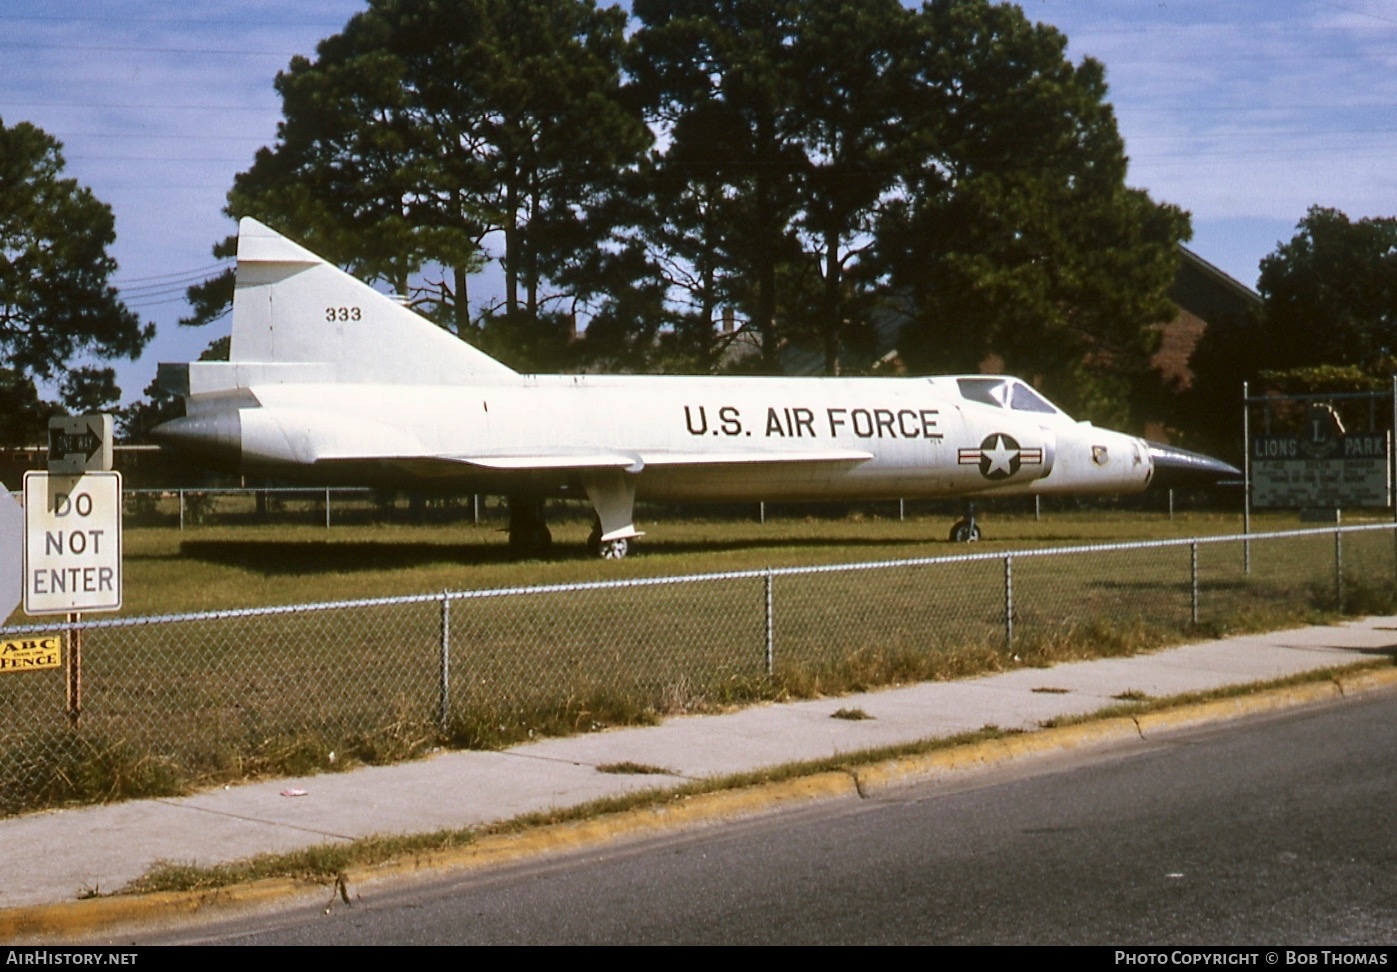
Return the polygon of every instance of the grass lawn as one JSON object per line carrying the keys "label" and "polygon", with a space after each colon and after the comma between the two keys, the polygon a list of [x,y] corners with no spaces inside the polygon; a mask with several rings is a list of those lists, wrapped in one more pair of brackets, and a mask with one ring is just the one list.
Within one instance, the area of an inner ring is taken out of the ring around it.
{"label": "grass lawn", "polygon": [[[951,544],[946,538],[952,518],[945,515],[876,516],[855,514],[841,519],[783,514],[759,523],[752,519],[639,519],[638,526],[646,532],[623,562],[592,559],[583,549],[590,522],[580,504],[554,503],[549,517],[555,544],[547,558],[521,559],[508,548],[502,522],[436,524],[322,525],[288,522],[228,526],[126,527],[123,616],[136,616],[503,587],[950,555],[959,553],[1239,533],[1242,521],[1237,514],[1096,512],[1045,513],[1039,521],[1031,515],[991,515],[981,518],[986,539],[975,546]],[[1299,525],[1294,517],[1268,517],[1257,522],[1256,529],[1288,529]],[[17,610],[10,623],[25,623]]]}
{"label": "grass lawn", "polygon": [[[1198,545],[1197,624],[1189,546],[1002,558],[993,554],[1130,541],[1236,535],[1239,515],[1206,513],[1061,512],[983,517],[986,541],[952,545],[947,515],[769,516],[765,523],[730,519],[640,519],[648,535],[624,561],[600,561],[583,552],[591,518],[580,504],[560,505],[550,516],[555,548],[547,558],[517,559],[498,524],[357,525],[292,522],[187,527],[133,525],[125,531],[125,616],[146,618],[213,610],[750,570],[952,557],[952,562],[624,587],[362,606],[261,616],[97,627],[83,635],[83,714],[79,732],[64,717],[64,677],[59,669],[11,675],[1,685],[11,718],[0,729],[0,812],[70,801],[178,792],[189,786],[274,772],[302,772],[410,757],[439,745],[492,746],[535,735],[574,732],[764,699],[844,693],[875,686],[1132,652],[1231,631],[1267,629],[1337,616],[1334,536],[1251,540],[1250,571],[1237,540]],[[1391,608],[1395,545],[1388,531],[1366,531],[1343,539],[1345,610],[1375,614]],[[1292,515],[1254,519],[1256,533],[1305,527]]]}

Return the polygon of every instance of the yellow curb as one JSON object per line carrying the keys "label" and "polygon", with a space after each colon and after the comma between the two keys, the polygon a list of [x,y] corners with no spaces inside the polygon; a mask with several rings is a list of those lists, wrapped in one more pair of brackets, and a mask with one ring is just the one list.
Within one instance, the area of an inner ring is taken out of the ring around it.
{"label": "yellow curb", "polygon": [[858,767],[853,770],[863,795],[875,789],[947,775],[964,770],[985,769],[1014,760],[1046,752],[1066,749],[1123,738],[1138,738],[1138,730],[1133,720],[1124,718],[1109,718],[1092,722],[1007,736]]}
{"label": "yellow curb", "polygon": [[1343,694],[1347,696],[1360,694],[1364,692],[1387,688],[1397,684],[1397,667],[1388,667],[1346,674],[1340,674],[1336,680]]}
{"label": "yellow curb", "polygon": [[[501,865],[547,852],[595,846],[626,836],[665,832],[682,827],[759,813],[796,803],[859,795],[855,782],[847,772],[825,771],[803,777],[736,790],[677,797],[663,803],[586,820],[540,826],[512,833],[493,834],[456,849],[419,853],[390,862],[347,870],[343,877],[351,895],[356,884],[432,870],[474,869]],[[285,899],[332,882],[267,879],[221,889],[110,896],[0,911],[0,943],[84,934],[125,923],[196,914],[207,909],[257,905]]]}
{"label": "yellow curb", "polygon": [[[414,874],[421,871],[489,867],[552,851],[596,846],[626,836],[665,832],[686,826],[751,815],[794,804],[841,797],[866,796],[871,790],[967,770],[984,769],[1031,756],[1294,707],[1397,685],[1397,667],[1340,675],[1335,679],[1184,706],[1166,711],[1114,717],[1005,736],[838,771],[823,770],[804,777],[694,795],[677,794],[651,806],[601,815],[590,819],[489,835],[459,848],[415,854],[383,864],[351,869],[343,876],[351,892],[357,883]],[[321,885],[288,879],[268,879],[216,890],[120,895],[0,911],[0,942],[86,933],[124,923],[193,914],[213,907],[248,906],[281,900]]]}
{"label": "yellow curb", "polygon": [[1188,705],[1159,712],[1143,713],[1135,719],[1142,735],[1170,730],[1315,703],[1344,696],[1338,684],[1331,680],[1275,689],[1254,695],[1239,696]]}
{"label": "yellow curb", "polygon": [[1002,742],[1009,748],[1012,758],[1033,755],[1046,751],[1072,749],[1097,743],[1114,741],[1121,738],[1138,737],[1138,730],[1134,719],[1123,717],[1113,717],[1045,729],[1032,733],[1004,738]]}
{"label": "yellow curb", "polygon": [[115,895],[54,904],[29,906],[0,911],[0,942],[15,943],[20,940],[79,934],[130,922],[197,913],[211,907],[248,906],[279,901],[310,886],[305,882],[276,878],[218,889],[182,892],[162,892],[143,895]]}
{"label": "yellow curb", "polygon": [[496,866],[545,852],[595,846],[620,838],[666,832],[683,827],[747,816],[796,803],[859,795],[854,781],[848,773],[827,771],[796,779],[759,785],[743,789],[675,797],[663,803],[574,822],[545,825],[519,832],[488,835],[464,847],[415,855],[411,858],[352,870],[345,873],[347,884],[407,875],[423,870],[460,869]]}

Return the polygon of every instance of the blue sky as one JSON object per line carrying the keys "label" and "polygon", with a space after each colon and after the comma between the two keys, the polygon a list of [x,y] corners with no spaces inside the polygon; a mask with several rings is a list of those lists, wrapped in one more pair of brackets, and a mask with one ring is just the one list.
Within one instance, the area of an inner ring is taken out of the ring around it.
{"label": "blue sky", "polygon": [[[1397,216],[1397,2],[1381,0],[1025,0],[1025,13],[1064,31],[1073,60],[1089,55],[1105,63],[1111,96],[1131,160],[1128,182],[1193,213],[1193,250],[1249,286],[1255,284],[1259,260],[1293,235],[1295,225],[1311,205],[1333,206],[1353,216]],[[126,400],[138,397],[161,361],[189,360],[221,332],[178,327],[184,285],[208,274],[214,264],[209,247],[234,229],[220,211],[234,174],[248,167],[258,146],[272,143],[281,108],[271,82],[294,54],[312,55],[318,39],[338,31],[363,0],[318,0],[314,4],[266,0],[193,0],[177,5],[151,0],[0,0],[0,120],[34,122],[63,142],[68,173],[113,207],[117,225],[118,285],[132,308],[157,324],[157,339],[138,362],[116,363]]]}

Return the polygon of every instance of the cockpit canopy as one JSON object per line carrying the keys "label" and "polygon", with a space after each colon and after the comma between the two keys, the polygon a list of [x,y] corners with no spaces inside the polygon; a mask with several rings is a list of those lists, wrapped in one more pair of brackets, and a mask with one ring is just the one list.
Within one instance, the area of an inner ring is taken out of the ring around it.
{"label": "cockpit canopy", "polygon": [[1027,384],[1017,378],[1000,376],[974,376],[956,378],[962,397],[968,401],[1016,411],[1067,417],[1063,412]]}

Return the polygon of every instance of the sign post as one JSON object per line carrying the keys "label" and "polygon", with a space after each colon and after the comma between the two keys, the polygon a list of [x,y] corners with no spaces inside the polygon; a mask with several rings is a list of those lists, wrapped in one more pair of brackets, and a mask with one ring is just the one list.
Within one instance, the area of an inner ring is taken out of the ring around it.
{"label": "sign post", "polygon": [[32,470],[24,475],[24,514],[23,601],[26,614],[66,614],[69,625],[69,647],[67,671],[67,712],[75,727],[81,716],[81,629],[78,625],[83,611],[119,611],[122,601],[122,543],[121,474],[117,472],[91,472],[79,475],[56,475]]}
{"label": "sign post", "polygon": [[68,615],[69,627],[68,631],[69,649],[67,660],[65,687],[65,707],[70,721],[75,728],[79,725],[82,708],[82,688],[81,665],[82,629],[78,626],[81,620],[81,613],[73,612]]}

